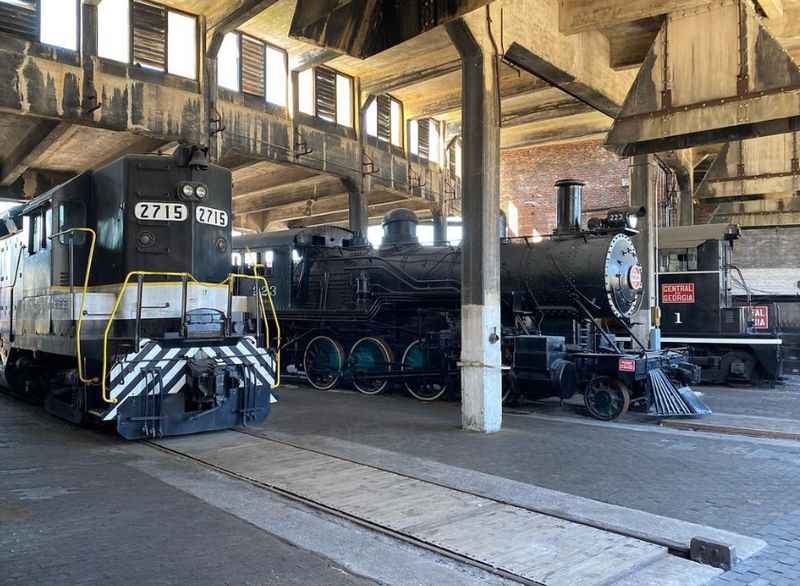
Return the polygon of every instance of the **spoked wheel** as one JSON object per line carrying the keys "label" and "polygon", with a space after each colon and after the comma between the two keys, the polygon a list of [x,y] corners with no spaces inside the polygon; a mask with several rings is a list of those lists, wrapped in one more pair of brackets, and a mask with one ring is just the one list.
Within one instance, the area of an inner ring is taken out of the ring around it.
{"label": "spoked wheel", "polygon": [[433,401],[439,399],[447,390],[446,382],[438,375],[427,375],[413,376],[415,371],[419,372],[438,373],[443,371],[442,362],[444,358],[440,352],[431,351],[421,340],[414,340],[405,350],[402,359],[401,369],[405,375],[404,384],[407,391],[415,398],[421,401]]}
{"label": "spoked wheel", "polygon": [[630,405],[630,394],[626,386],[617,380],[606,376],[599,376],[592,379],[588,384],[584,393],[584,402],[591,416],[600,420],[609,421],[617,418],[626,412]]}
{"label": "spoked wheel", "polygon": [[310,341],[305,350],[303,364],[308,382],[314,387],[320,390],[331,390],[339,381],[343,372],[344,362],[344,352],[340,344],[328,336],[317,336]]}
{"label": "spoked wheel", "polygon": [[353,380],[354,387],[360,392],[367,395],[377,395],[385,390],[389,381],[381,376],[391,372],[391,367],[394,361],[393,353],[388,345],[381,338],[365,337],[360,339],[352,346],[349,359]]}

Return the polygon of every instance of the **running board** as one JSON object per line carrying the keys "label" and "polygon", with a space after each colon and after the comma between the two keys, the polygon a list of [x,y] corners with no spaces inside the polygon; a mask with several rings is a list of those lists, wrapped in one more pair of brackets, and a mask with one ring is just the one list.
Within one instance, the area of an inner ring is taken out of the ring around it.
{"label": "running board", "polygon": [[691,388],[687,386],[676,388],[661,369],[654,369],[648,373],[648,381],[651,393],[651,399],[648,414],[663,417],[680,417],[709,415],[713,412],[700,400]]}

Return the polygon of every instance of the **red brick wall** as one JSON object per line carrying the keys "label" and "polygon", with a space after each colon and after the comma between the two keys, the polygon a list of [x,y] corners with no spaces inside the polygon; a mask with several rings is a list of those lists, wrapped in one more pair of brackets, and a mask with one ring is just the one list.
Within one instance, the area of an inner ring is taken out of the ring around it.
{"label": "red brick wall", "polygon": [[628,160],[619,158],[602,147],[602,139],[559,145],[535,147],[502,152],[500,174],[501,206],[505,211],[508,200],[513,202],[518,210],[520,236],[531,235],[534,228],[541,234],[551,233],[555,225],[555,190],[553,185],[557,180],[569,178],[582,180],[586,183],[583,200],[584,224],[589,215],[603,215],[603,210],[587,214],[588,210],[602,210],[628,205],[628,190],[622,185],[628,183]]}

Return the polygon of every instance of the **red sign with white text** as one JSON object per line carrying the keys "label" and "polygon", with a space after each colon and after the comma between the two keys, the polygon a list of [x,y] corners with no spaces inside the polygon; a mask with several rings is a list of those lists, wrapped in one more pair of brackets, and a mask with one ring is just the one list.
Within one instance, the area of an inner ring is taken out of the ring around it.
{"label": "red sign with white text", "polygon": [[663,283],[661,286],[661,302],[665,304],[695,304],[695,287],[694,283]]}
{"label": "red sign with white text", "polygon": [[635,372],[636,368],[636,363],[634,359],[630,359],[620,358],[618,365],[618,370],[621,372]]}
{"label": "red sign with white text", "polygon": [[754,324],[755,329],[769,329],[769,315],[768,306],[752,306],[752,317]]}

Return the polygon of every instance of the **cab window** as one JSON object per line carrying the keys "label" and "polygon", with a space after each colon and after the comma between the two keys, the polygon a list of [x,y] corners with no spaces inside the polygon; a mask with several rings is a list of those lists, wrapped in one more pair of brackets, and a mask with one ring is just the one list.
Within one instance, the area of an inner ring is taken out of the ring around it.
{"label": "cab window", "polygon": [[40,212],[30,216],[30,232],[28,249],[30,254],[34,254],[41,250],[42,234],[42,218]]}
{"label": "cab window", "polygon": [[83,202],[73,201],[69,202],[60,203],[58,207],[57,218],[58,223],[57,228],[57,233],[59,233],[59,242],[62,244],[68,244],[72,242],[76,245],[84,244],[85,236],[84,232],[74,232],[67,234],[62,233],[74,228],[79,227],[83,227],[85,223],[85,210]]}

